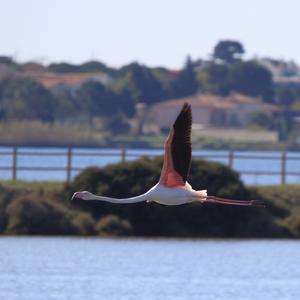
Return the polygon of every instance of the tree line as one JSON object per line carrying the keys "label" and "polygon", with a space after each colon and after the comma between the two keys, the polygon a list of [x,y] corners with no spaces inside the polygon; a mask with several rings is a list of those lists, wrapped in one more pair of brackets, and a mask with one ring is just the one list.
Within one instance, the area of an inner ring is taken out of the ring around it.
{"label": "tree line", "polygon": [[[261,97],[265,102],[276,104],[283,108],[284,112],[281,122],[288,128],[290,126],[291,106],[300,96],[300,88],[296,86],[275,86],[270,71],[254,60],[243,60],[244,48],[241,42],[226,40],[218,43],[213,50],[211,58],[207,60],[199,59],[194,61],[188,56],[182,69],[176,71],[161,67],[151,68],[136,62],[129,64],[118,69],[109,67],[102,62],[92,61],[77,65],[66,63],[54,63],[47,66],[41,66],[42,70],[60,73],[71,73],[102,72],[108,75],[111,79],[107,85],[91,80],[86,82],[74,89],[62,89],[55,92],[46,88],[40,83],[30,78],[5,78],[0,81],[0,121],[4,122],[10,120],[40,120],[44,122],[66,121],[75,122],[84,122],[92,125],[95,118],[101,119],[103,127],[115,132],[124,133],[129,130],[128,119],[135,115],[135,108],[137,103],[153,104],[165,100],[189,96],[199,92],[226,96],[234,91],[250,96]],[[274,128],[272,122],[264,113],[254,118],[253,122],[263,127]],[[0,57],[0,63],[5,64],[14,69],[22,71],[22,64],[18,64],[7,57]]]}

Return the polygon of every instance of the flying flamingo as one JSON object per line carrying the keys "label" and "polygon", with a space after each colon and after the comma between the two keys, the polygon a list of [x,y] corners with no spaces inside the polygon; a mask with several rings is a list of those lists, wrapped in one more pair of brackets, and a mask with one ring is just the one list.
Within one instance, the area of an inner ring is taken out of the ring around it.
{"label": "flying flamingo", "polygon": [[192,113],[190,104],[184,103],[183,107],[171,129],[169,135],[166,140],[164,148],[164,159],[163,166],[159,182],[144,194],[134,197],[120,199],[95,195],[87,191],[83,191],[75,192],[72,199],[77,198],[84,200],[99,200],[114,203],[125,204],[141,202],[154,202],[165,205],[178,205],[195,202],[203,203],[210,202],[230,205],[253,206],[264,206],[263,202],[259,200],[249,200],[251,201],[226,199],[207,195],[207,190],[194,190],[187,181],[191,160],[191,135]]}

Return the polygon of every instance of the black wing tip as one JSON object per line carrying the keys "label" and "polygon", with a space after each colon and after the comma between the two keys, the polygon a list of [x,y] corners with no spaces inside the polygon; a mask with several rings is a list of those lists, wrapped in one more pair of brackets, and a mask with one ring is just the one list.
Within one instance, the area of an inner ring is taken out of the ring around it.
{"label": "black wing tip", "polygon": [[184,103],[180,112],[178,115],[176,120],[174,124],[175,126],[176,121],[183,118],[185,117],[183,116],[187,117],[190,122],[191,122],[192,117],[192,113],[191,104],[187,103],[189,102],[184,102]]}
{"label": "black wing tip", "polygon": [[177,117],[173,125],[174,130],[174,134],[171,146],[173,164],[176,171],[182,178],[184,182],[186,182],[190,167],[191,157],[191,137],[192,115],[191,106],[188,102],[184,102],[181,111]]}
{"label": "black wing tip", "polygon": [[184,102],[183,106],[179,115],[186,115],[188,118],[189,119],[191,120],[192,118],[192,113],[191,104],[187,103],[189,102]]}
{"label": "black wing tip", "polygon": [[192,110],[191,109],[191,104],[187,102],[184,102],[182,109],[182,111]]}

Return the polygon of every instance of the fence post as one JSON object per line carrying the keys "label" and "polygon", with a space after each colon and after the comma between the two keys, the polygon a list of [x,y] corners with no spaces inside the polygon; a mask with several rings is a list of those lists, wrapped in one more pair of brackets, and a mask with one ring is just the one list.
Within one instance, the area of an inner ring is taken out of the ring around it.
{"label": "fence post", "polygon": [[228,156],[228,165],[231,167],[229,168],[233,168],[234,157],[234,153],[233,150],[230,150]]}
{"label": "fence post", "polygon": [[17,147],[15,147],[13,148],[12,157],[12,179],[14,182],[17,178],[17,157],[18,151]]}
{"label": "fence post", "polygon": [[66,171],[67,171],[66,177],[66,181],[69,183],[71,179],[72,163],[72,149],[73,148],[69,147],[67,153],[67,167]]}
{"label": "fence post", "polygon": [[126,160],[126,148],[123,147],[121,150],[121,162],[125,162]]}
{"label": "fence post", "polygon": [[281,183],[283,186],[286,182],[286,152],[283,152],[281,158]]}

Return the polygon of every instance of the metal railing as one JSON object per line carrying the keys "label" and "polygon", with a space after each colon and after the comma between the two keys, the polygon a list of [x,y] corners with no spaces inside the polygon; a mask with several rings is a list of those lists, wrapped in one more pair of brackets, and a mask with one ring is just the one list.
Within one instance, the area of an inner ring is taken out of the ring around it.
{"label": "metal railing", "polygon": [[[18,176],[18,171],[63,171],[66,175],[65,180],[69,183],[73,171],[80,171],[84,169],[73,165],[73,157],[87,156],[91,157],[93,156],[102,157],[106,156],[111,157],[119,157],[121,161],[125,162],[129,157],[138,157],[142,155],[132,153],[124,148],[117,152],[106,151],[96,152],[74,152],[73,148],[69,148],[65,151],[38,152],[18,149],[20,148],[15,147],[10,150],[2,151],[0,153],[0,159],[2,155],[11,156],[11,165],[7,166],[0,166],[0,170],[6,170],[11,171],[11,180],[17,180]],[[237,171],[242,175],[275,175],[280,176],[280,180],[281,184],[286,184],[286,177],[289,175],[300,176],[300,172],[287,171],[287,161],[300,160],[300,156],[294,157],[287,156],[286,152],[283,152],[279,155],[268,156],[268,155],[243,155],[235,153],[235,151],[228,151],[228,154],[209,154],[205,155],[201,154],[193,154],[193,158],[216,159],[225,159],[230,167],[233,168],[236,159],[241,159],[245,160],[249,159],[262,160],[269,160],[280,161],[280,171],[267,171],[269,170],[261,171],[251,171],[247,170]],[[18,164],[18,157],[23,155],[28,156],[42,156],[49,157],[58,156],[66,158],[66,165],[62,166],[24,166]],[[158,156],[158,154],[149,154],[150,157]]]}

